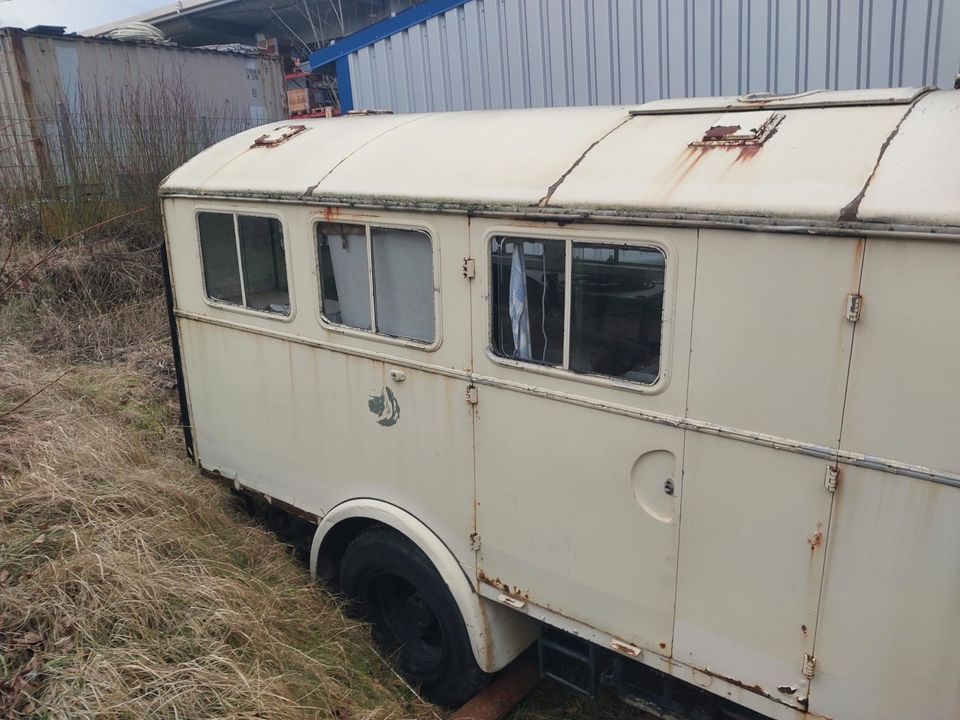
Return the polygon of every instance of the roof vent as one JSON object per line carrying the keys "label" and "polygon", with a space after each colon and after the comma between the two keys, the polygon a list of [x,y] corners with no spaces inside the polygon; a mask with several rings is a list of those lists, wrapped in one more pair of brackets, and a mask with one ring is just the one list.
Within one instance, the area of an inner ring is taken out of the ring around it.
{"label": "roof vent", "polygon": [[768,138],[773,135],[777,127],[784,117],[783,113],[767,112],[745,112],[727,113],[720,116],[714,125],[708,128],[701,137],[689,145],[695,147],[730,146],[762,146]]}
{"label": "roof vent", "polygon": [[267,148],[274,147],[307,130],[307,125],[288,125],[280,126],[263,134],[255,140],[251,148]]}

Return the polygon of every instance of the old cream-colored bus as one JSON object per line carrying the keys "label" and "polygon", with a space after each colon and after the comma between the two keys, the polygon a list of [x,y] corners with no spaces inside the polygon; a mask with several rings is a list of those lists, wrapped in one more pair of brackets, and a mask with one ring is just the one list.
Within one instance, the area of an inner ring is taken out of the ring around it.
{"label": "old cream-colored bus", "polygon": [[373,114],[267,126],[224,140],[175,171],[161,187],[188,451],[204,471],[316,524],[310,563],[364,603],[380,641],[396,651],[401,670],[440,703],[456,704],[539,639],[542,672],[586,692],[608,682],[628,700],[668,716],[958,720],[960,706],[960,92],[897,89],[661,101],[640,106],[416,115]]}

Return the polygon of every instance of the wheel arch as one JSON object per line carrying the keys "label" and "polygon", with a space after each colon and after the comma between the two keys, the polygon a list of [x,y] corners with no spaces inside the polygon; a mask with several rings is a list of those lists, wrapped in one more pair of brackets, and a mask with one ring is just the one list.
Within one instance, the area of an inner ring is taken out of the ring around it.
{"label": "wheel arch", "polygon": [[502,668],[523,651],[536,638],[537,624],[531,618],[481,597],[477,594],[473,583],[450,549],[427,525],[402,508],[380,500],[362,498],[344,501],[325,514],[316,529],[310,551],[310,573],[315,578],[324,572],[324,562],[332,562],[335,567],[349,542],[364,529],[376,524],[385,525],[401,533],[425,554],[446,584],[459,609],[468,633],[476,662],[486,672],[494,672]]}

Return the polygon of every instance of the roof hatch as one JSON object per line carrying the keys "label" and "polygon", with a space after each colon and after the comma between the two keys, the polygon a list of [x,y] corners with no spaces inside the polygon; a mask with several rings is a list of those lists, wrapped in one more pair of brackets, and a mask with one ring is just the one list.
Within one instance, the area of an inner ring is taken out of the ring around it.
{"label": "roof hatch", "polygon": [[251,148],[265,147],[264,148],[274,147],[307,130],[305,125],[300,124],[298,125],[283,125],[268,131],[256,139]]}
{"label": "roof hatch", "polygon": [[695,147],[730,146],[760,146],[773,134],[777,126],[784,117],[782,113],[767,111],[755,111],[747,113],[726,113],[720,116],[713,125],[706,129],[701,138],[689,144]]}

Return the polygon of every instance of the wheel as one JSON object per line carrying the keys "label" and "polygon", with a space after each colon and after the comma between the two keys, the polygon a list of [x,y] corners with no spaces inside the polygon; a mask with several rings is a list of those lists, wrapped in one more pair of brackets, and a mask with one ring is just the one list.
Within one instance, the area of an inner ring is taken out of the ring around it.
{"label": "wheel", "polygon": [[449,589],[424,553],[403,535],[387,527],[378,526],[362,531],[347,547],[340,566],[340,587],[345,594],[358,602],[358,607],[371,623],[374,640],[386,651],[394,656],[400,673],[430,700],[443,706],[458,706],[473,696],[490,678],[476,663],[463,619]]}

